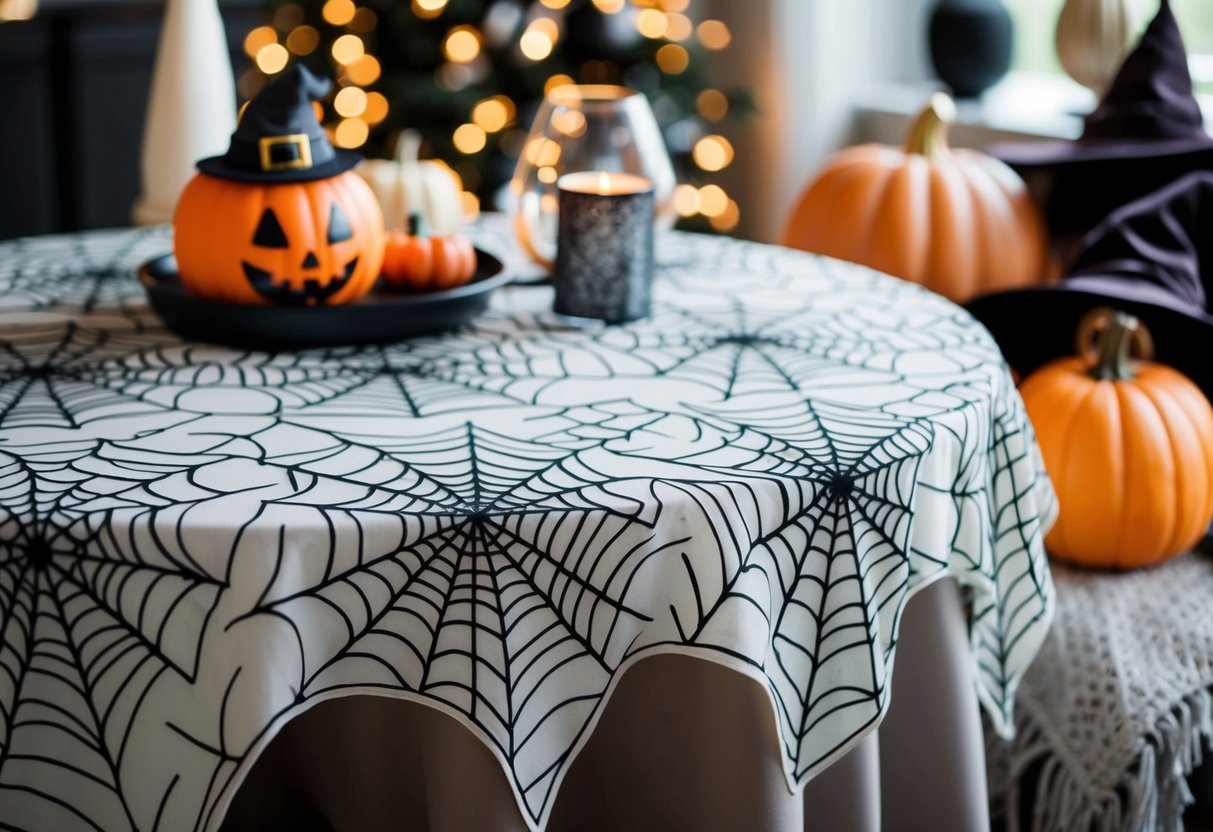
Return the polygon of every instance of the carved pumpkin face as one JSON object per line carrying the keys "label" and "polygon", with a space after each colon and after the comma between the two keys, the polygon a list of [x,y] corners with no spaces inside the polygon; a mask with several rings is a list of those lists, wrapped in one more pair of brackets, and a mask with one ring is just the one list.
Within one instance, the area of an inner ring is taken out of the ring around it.
{"label": "carved pumpkin face", "polygon": [[191,294],[227,302],[314,305],[347,303],[365,295],[377,279],[383,258],[384,236],[382,215],[373,194],[358,176],[348,171],[330,179],[299,183],[263,184],[235,182],[199,173],[187,186],[179,200],[175,222],[175,251],[183,284]]}

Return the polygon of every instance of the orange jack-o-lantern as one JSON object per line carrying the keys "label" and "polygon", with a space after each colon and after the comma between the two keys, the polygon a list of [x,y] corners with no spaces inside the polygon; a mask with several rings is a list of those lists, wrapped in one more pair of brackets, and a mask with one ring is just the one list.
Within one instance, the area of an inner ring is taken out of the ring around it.
{"label": "orange jack-o-lantern", "polygon": [[174,247],[182,282],[192,295],[229,302],[298,305],[331,305],[352,302],[369,292],[381,270],[384,248],[384,225],[381,211],[371,190],[357,174],[349,170],[333,177],[301,182],[262,183],[234,181],[200,173],[188,183],[179,200],[176,214]]}

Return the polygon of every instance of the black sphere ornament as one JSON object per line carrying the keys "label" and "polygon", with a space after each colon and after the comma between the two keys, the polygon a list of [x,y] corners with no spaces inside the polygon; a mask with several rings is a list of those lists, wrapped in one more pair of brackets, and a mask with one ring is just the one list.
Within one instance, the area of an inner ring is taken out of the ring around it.
{"label": "black sphere ornament", "polygon": [[1007,73],[1010,66],[1013,41],[1013,25],[1009,13],[1000,0],[938,0],[929,23],[929,42],[931,58],[937,75],[948,85],[956,97],[977,97],[996,83]]}

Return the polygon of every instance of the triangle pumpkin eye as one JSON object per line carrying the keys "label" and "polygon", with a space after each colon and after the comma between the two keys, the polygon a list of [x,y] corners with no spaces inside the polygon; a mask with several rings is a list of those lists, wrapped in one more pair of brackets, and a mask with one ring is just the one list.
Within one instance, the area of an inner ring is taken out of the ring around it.
{"label": "triangle pumpkin eye", "polygon": [[331,244],[348,240],[353,236],[352,230],[348,221],[344,213],[335,201],[332,204],[327,242]]}
{"label": "triangle pumpkin eye", "polygon": [[285,234],[273,210],[267,208],[262,214],[252,241],[255,246],[271,248],[288,248],[289,244]]}

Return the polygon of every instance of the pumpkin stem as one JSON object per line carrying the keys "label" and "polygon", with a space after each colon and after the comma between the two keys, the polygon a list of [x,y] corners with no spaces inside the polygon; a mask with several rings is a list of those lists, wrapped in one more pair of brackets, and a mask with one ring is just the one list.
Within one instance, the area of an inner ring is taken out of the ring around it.
{"label": "pumpkin stem", "polygon": [[422,136],[417,130],[409,128],[402,131],[398,136],[395,148],[395,155],[396,161],[403,164],[418,162],[422,140]]}
{"label": "pumpkin stem", "polygon": [[1090,373],[1097,379],[1119,381],[1132,380],[1134,375],[1130,362],[1130,350],[1135,336],[1139,330],[1140,324],[1137,318],[1124,312],[1116,311],[1106,318],[1106,328],[1096,336],[1097,357]]}
{"label": "pumpkin stem", "polygon": [[957,113],[953,100],[945,93],[937,92],[931,95],[927,105],[912,124],[904,146],[905,153],[921,155],[933,160],[941,158],[950,154],[947,138],[948,125],[955,122]]}
{"label": "pumpkin stem", "polygon": [[419,212],[409,214],[407,231],[409,236],[420,237],[426,237],[430,236],[428,227],[423,214]]}

